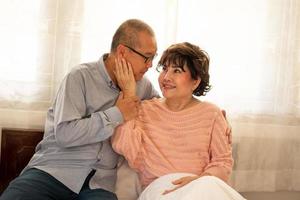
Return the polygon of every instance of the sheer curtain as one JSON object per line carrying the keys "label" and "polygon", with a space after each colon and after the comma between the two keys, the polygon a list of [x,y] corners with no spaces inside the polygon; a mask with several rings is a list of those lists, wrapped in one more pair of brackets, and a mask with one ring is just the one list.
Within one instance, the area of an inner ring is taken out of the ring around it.
{"label": "sheer curtain", "polygon": [[[208,52],[211,58],[210,70],[212,89],[203,100],[211,101],[225,109],[233,128],[235,165],[235,170],[232,177],[231,184],[240,191],[267,190],[300,190],[300,160],[297,152],[300,152],[300,6],[299,0],[229,0],[225,1],[215,0],[159,0],[145,1],[133,0],[129,1],[115,0],[108,1],[90,0],[0,0],[0,7],[0,127],[42,128],[44,124],[45,114],[65,74],[75,65],[82,62],[97,60],[104,52],[108,52],[112,35],[119,24],[127,18],[139,18],[149,23],[155,30],[158,42],[159,54],[172,43],[186,41],[196,43]],[[157,74],[153,68],[146,74],[158,89]]]}

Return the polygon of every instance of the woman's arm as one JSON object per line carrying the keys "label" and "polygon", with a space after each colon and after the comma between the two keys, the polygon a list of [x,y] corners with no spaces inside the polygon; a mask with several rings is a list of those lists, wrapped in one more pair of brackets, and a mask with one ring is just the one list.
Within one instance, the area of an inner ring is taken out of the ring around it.
{"label": "woman's arm", "polygon": [[128,162],[129,166],[135,169],[139,167],[139,165],[138,158],[142,158],[138,155],[141,155],[142,149],[143,148],[142,143],[142,139],[143,131],[139,124],[140,123],[136,120],[131,120],[121,125],[116,128],[113,136],[112,137],[112,146],[115,152],[119,154],[123,155]]}
{"label": "woman's arm", "polygon": [[[138,123],[137,118],[134,118],[125,122],[125,123],[121,125],[116,128],[113,136],[112,137],[112,145],[114,150],[125,157],[131,167],[135,169],[135,162],[138,155],[140,153],[142,137],[142,130]],[[136,96],[136,84],[131,64],[124,59],[120,58],[115,60],[116,66],[114,73],[118,83],[118,85],[122,91],[123,95],[124,95],[124,99],[129,98]]]}
{"label": "woman's arm", "polygon": [[212,175],[217,177],[221,179],[226,182],[227,182],[232,171],[233,163],[232,153],[231,138],[231,129],[228,125],[228,123],[225,118],[221,111],[220,111],[216,113],[216,117],[213,123],[213,125],[211,135],[211,141],[209,149],[210,157],[210,161],[202,175]]}

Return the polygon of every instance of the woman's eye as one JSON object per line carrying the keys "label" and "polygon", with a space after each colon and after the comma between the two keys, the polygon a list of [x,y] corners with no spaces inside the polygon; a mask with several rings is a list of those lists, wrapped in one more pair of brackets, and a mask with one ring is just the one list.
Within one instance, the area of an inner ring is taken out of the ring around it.
{"label": "woman's eye", "polygon": [[165,71],[167,70],[167,67],[166,66],[162,66],[162,70]]}
{"label": "woman's eye", "polygon": [[183,71],[177,68],[175,70],[174,68],[174,73],[181,73]]}

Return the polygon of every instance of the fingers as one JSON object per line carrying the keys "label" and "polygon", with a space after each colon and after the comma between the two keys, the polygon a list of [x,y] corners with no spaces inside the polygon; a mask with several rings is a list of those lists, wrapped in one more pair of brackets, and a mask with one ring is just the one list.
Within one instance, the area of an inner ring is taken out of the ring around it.
{"label": "fingers", "polygon": [[182,183],[183,178],[178,179],[171,182],[175,185],[179,185],[178,184]]}
{"label": "fingers", "polygon": [[122,91],[120,94],[116,103],[116,105],[119,109],[123,116],[125,122],[126,121],[136,118],[138,115],[138,110],[140,103],[140,99],[136,96],[129,97],[125,97],[125,94],[124,96]]}
{"label": "fingers", "polygon": [[226,111],[225,110],[221,110],[222,113],[225,119],[226,119]]}
{"label": "fingers", "polygon": [[176,180],[172,181],[173,184],[177,186],[176,187],[172,189],[166,190],[162,193],[164,195],[174,191],[184,186],[194,180],[200,177],[198,176],[185,176],[187,177],[183,177]]}
{"label": "fingers", "polygon": [[128,62],[123,58],[122,59],[116,58],[118,59],[115,59],[116,66],[114,72],[114,74],[115,72],[117,76],[118,74],[118,77],[122,77],[131,75],[132,73],[132,67],[130,63]]}
{"label": "fingers", "polygon": [[176,180],[172,181],[172,184],[177,185],[175,188],[166,190],[161,194],[164,195],[174,191],[175,190],[176,190],[184,185],[183,181],[186,180],[184,178],[186,177],[181,177],[183,178],[180,178]]}
{"label": "fingers", "polygon": [[134,79],[134,75],[131,63],[128,62],[128,75],[133,79]]}
{"label": "fingers", "polygon": [[124,58],[121,59],[122,65],[122,71],[123,75],[126,75],[130,74],[128,73],[129,69],[128,70],[129,66],[128,68],[128,63],[126,62]]}
{"label": "fingers", "polygon": [[136,84],[133,71],[131,64],[124,59],[115,59],[116,66],[115,67],[114,71],[113,71],[119,87],[124,93],[124,96],[134,96],[136,93]]}
{"label": "fingers", "polygon": [[121,91],[119,97],[121,94],[123,99],[126,99],[127,102],[132,102],[136,104],[139,104],[141,100],[140,100],[138,96],[135,96],[125,97],[123,92]]}
{"label": "fingers", "polygon": [[117,100],[117,102],[122,101],[127,103],[128,104],[133,104],[137,107],[140,105],[141,101],[138,96],[136,96],[126,97],[125,99],[124,94],[121,90],[120,92]]}
{"label": "fingers", "polygon": [[119,59],[115,59],[115,63],[116,67],[115,67],[114,71],[113,71],[116,77],[118,82],[121,80],[119,79],[123,77],[122,72],[123,71],[122,68],[123,68],[121,62],[120,64],[120,60]]}
{"label": "fingers", "polygon": [[163,195],[167,194],[176,190],[181,187],[183,186],[181,185],[177,186],[175,188],[167,190],[166,190],[161,194]]}

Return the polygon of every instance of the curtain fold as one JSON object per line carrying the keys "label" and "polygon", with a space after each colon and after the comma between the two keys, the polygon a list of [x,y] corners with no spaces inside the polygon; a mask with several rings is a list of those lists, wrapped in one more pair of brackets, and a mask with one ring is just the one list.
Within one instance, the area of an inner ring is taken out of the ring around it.
{"label": "curtain fold", "polygon": [[46,111],[51,104],[52,99],[56,92],[61,81],[70,68],[76,64],[80,63],[81,55],[81,36],[84,7],[83,1],[79,0],[73,1],[45,0],[30,0],[26,1],[18,0],[13,1],[5,0],[0,3],[1,16],[0,23],[1,38],[0,57],[2,62],[0,66],[0,126],[11,127],[34,128],[43,128]]}

